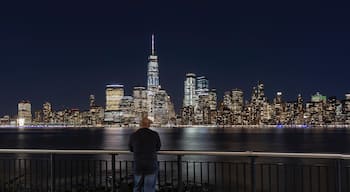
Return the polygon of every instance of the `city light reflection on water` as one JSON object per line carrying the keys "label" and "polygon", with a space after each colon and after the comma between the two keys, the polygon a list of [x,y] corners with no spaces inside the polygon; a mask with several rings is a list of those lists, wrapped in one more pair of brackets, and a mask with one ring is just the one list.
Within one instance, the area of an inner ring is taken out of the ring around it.
{"label": "city light reflection on water", "polygon": [[[162,150],[201,150],[224,151],[261,151],[284,152],[316,152],[339,153],[346,153],[350,152],[350,134],[349,129],[335,128],[311,128],[309,127],[297,128],[206,128],[194,127],[196,128],[151,128],[159,132],[162,142]],[[110,128],[106,129],[100,128],[86,128],[82,129],[76,128],[27,128],[23,129],[7,128],[0,128],[1,148],[24,148],[47,149],[105,149],[128,150],[127,146],[130,134],[136,130],[136,128]]]}

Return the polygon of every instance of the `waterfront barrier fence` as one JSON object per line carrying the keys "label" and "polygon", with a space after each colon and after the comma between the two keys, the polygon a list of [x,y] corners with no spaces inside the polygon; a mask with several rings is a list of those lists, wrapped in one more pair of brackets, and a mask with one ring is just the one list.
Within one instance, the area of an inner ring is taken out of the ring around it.
{"label": "waterfront barrier fence", "polygon": [[[349,177],[350,169],[349,165],[350,155],[338,154],[294,153],[244,152],[185,151],[159,151],[159,170],[157,186],[158,191],[189,191],[258,192],[339,192],[350,191]],[[56,150],[34,149],[0,149],[0,191],[9,192],[34,192],[47,191],[54,192],[93,191],[97,192],[101,191],[124,192],[131,191],[133,183],[133,168],[132,153],[127,151],[111,150]]]}

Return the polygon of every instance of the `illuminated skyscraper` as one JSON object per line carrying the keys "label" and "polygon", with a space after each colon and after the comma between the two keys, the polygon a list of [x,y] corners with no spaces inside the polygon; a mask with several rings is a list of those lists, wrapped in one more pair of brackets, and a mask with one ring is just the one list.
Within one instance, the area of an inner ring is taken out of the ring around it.
{"label": "illuminated skyscraper", "polygon": [[95,102],[95,96],[94,95],[90,95],[89,99],[90,101],[90,105],[89,103],[90,107],[92,107],[96,105]]}
{"label": "illuminated skyscraper", "polygon": [[188,73],[187,75],[186,73],[186,78],[184,82],[184,92],[183,107],[194,106],[196,105],[197,96],[196,93],[196,75],[193,73]]}
{"label": "illuminated skyscraper", "polygon": [[201,95],[207,95],[209,91],[209,80],[204,76],[199,76],[201,77],[197,77],[196,82],[196,93],[198,96]]}
{"label": "illuminated skyscraper", "polygon": [[148,117],[154,120],[154,111],[155,101],[154,101],[156,93],[158,92],[160,88],[159,79],[158,59],[158,57],[155,53],[155,45],[154,36],[152,33],[151,50],[151,54],[149,57],[147,77],[147,103],[148,113]]}
{"label": "illuminated skyscraper", "polygon": [[141,120],[142,116],[148,112],[147,103],[147,92],[145,87],[134,87],[133,91],[134,105],[135,114],[136,118],[135,121],[138,122]]}
{"label": "illuminated skyscraper", "polygon": [[128,125],[132,123],[134,123],[135,116],[134,113],[134,101],[132,96],[124,96],[121,101],[120,105],[120,109],[121,121],[124,125]]}
{"label": "illuminated skyscraper", "polygon": [[277,91],[276,96],[273,101],[273,110],[274,114],[273,115],[274,119],[274,123],[277,124],[285,124],[286,122],[286,115],[284,114],[285,108],[285,103],[283,103],[282,96],[282,92],[278,92]]}
{"label": "illuminated skyscraper", "polygon": [[31,104],[29,101],[22,101],[18,103],[18,120],[17,124],[21,126],[26,125],[30,125],[32,121]]}
{"label": "illuminated skyscraper", "polygon": [[43,115],[43,122],[46,123],[51,123],[52,119],[52,108],[50,103],[49,102],[45,102],[43,105],[42,111]]}
{"label": "illuminated skyscraper", "polygon": [[344,108],[345,118],[345,122],[346,124],[350,124],[350,93],[348,93],[344,96],[346,97],[344,103]]}
{"label": "illuminated skyscraper", "polygon": [[120,106],[121,99],[123,98],[124,94],[124,87],[123,85],[115,84],[113,85],[107,85],[106,88],[106,111],[114,111],[119,110]]}
{"label": "illuminated skyscraper", "polygon": [[239,89],[234,89],[231,91],[232,97],[231,95],[232,102],[231,100],[232,104],[232,111],[235,113],[233,114],[238,114],[242,113],[243,107],[243,91]]}
{"label": "illuminated skyscraper", "polygon": [[158,60],[158,56],[155,53],[155,47],[154,34],[152,34],[151,51],[151,55],[149,56],[148,69],[147,77],[148,77],[147,85],[147,89],[150,90],[155,91],[160,89],[159,78]]}
{"label": "illuminated skyscraper", "polygon": [[175,113],[174,113],[172,104],[170,100],[170,98],[166,92],[166,91],[161,89],[155,96],[154,115],[154,123],[156,123],[162,125],[169,123],[172,118],[175,118]]}
{"label": "illuminated skyscraper", "polygon": [[233,89],[231,92],[231,98],[232,108],[231,108],[233,115],[233,123],[236,124],[242,124],[243,120],[241,119],[243,118],[242,115],[244,105],[243,104],[243,91],[239,89]]}
{"label": "illuminated skyscraper", "polygon": [[119,115],[120,117],[120,106],[122,99],[124,96],[124,85],[114,84],[112,85],[107,85],[106,88],[106,107],[104,117],[105,115],[105,122],[119,122],[120,120]]}
{"label": "illuminated skyscraper", "polygon": [[325,109],[327,101],[327,97],[317,92],[316,94],[311,96],[311,102],[306,103],[306,108],[305,119],[306,119],[308,123],[315,125],[318,124],[316,125],[324,124],[325,116]]}
{"label": "illuminated skyscraper", "polygon": [[208,101],[208,105],[210,112],[209,116],[210,120],[210,124],[214,124],[216,123],[217,113],[217,94],[216,89],[211,89],[209,92],[208,97],[209,97]]}
{"label": "illuminated skyscraper", "polygon": [[102,126],[104,119],[104,111],[103,107],[96,105],[95,98],[95,96],[94,95],[90,95],[89,100],[90,108],[86,115],[86,117],[82,119],[86,119],[86,121],[85,121],[87,125],[100,126]]}
{"label": "illuminated skyscraper", "polygon": [[250,121],[251,124],[260,124],[265,120],[263,119],[267,119],[266,116],[269,116],[265,113],[267,112],[266,109],[268,108],[267,103],[267,98],[265,97],[264,90],[264,84],[260,82],[258,82],[258,86],[257,87],[253,87],[253,91],[251,99]]}

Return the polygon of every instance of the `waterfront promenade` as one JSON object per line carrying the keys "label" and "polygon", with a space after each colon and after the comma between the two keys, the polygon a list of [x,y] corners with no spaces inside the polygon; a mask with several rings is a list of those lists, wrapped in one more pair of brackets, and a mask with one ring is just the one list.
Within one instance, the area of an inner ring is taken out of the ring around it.
{"label": "waterfront promenade", "polygon": [[[244,152],[187,151],[186,151],[160,151],[159,172],[157,187],[159,191],[215,191],[220,192],[243,191],[252,192],[275,191],[306,191],[310,192],[317,191],[325,191],[334,192],[349,191],[349,163],[350,155],[340,154],[294,153]],[[133,163],[130,158],[131,153],[127,151],[107,150],[56,150],[34,149],[0,149],[0,185],[1,191],[53,191],[57,192],[86,191],[108,191],[112,192],[123,191],[130,191],[133,182],[132,175]],[[220,157],[220,161],[207,157]]]}

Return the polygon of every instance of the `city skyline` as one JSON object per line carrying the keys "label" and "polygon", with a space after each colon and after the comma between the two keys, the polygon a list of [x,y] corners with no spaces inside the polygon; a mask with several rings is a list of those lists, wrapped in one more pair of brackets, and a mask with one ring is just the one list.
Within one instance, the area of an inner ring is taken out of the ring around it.
{"label": "city skyline", "polygon": [[[227,102],[227,93],[236,90],[240,92],[241,102],[243,105],[253,99],[255,89],[259,88],[261,81],[257,81],[257,86],[252,86],[252,94],[250,98],[246,91],[239,88],[231,88],[221,93],[218,93],[215,87],[209,87],[209,79],[204,75],[197,76],[194,72],[187,72],[184,79],[182,103],[177,106],[173,106],[176,111],[174,111],[177,115],[181,115],[183,107],[196,106],[200,95],[208,95],[213,89],[215,96],[215,107],[210,107],[216,110],[218,110],[221,103]],[[154,102],[154,98],[160,90],[164,91],[166,97],[171,96],[166,93],[167,90],[163,89],[160,83],[160,77],[158,59],[156,52],[155,36],[152,32],[150,40],[150,47],[148,61],[146,85],[137,85],[131,86],[133,94],[135,94],[135,89],[139,91],[139,95],[145,94],[146,101],[145,103],[147,110],[141,109],[140,113],[148,113],[151,119],[155,119],[154,110],[152,106]],[[126,87],[128,87],[127,83],[110,83],[106,85],[106,93],[104,99],[104,103],[100,105],[101,101],[96,103],[95,93],[90,94],[90,104],[85,106],[90,107],[93,106],[102,106],[104,111],[104,119],[109,112],[114,113],[119,110],[123,97],[131,97],[126,99],[128,100],[138,99],[133,97],[131,93],[125,91]],[[33,108],[30,103],[30,99],[25,98],[18,102],[18,113],[20,115],[22,106],[29,105],[29,109]],[[64,106],[57,110],[86,110],[89,108],[81,108],[81,106],[69,107]],[[284,99],[284,103],[297,101],[299,97],[303,97],[303,93],[298,93],[297,97],[287,100]],[[314,95],[310,95],[311,100],[302,100],[303,104],[313,100],[311,99],[317,95],[321,94],[317,91]],[[268,103],[274,101],[275,99],[265,96],[265,91],[263,96]],[[50,111],[53,106],[47,99],[43,105],[50,104]],[[275,94],[282,98],[282,92],[277,90]],[[32,119],[32,114],[24,115],[26,119]],[[115,115],[109,114],[107,118],[111,120]],[[343,100],[332,95],[329,97]],[[346,92],[344,99],[350,92]],[[322,96],[326,100],[328,96]],[[142,93],[142,91],[146,91],[148,93]],[[8,116],[13,114],[4,114]],[[93,101],[91,101],[91,97],[93,97]],[[118,96],[118,100],[114,98]],[[141,101],[140,105],[144,105]],[[170,101],[172,106],[174,104]],[[283,97],[285,97],[284,93]]]}
{"label": "city skyline", "polygon": [[[93,96],[94,104],[101,106],[107,107],[108,103],[108,99],[106,99],[106,94],[102,99],[98,97],[99,102],[96,102],[95,98],[95,94],[90,94],[85,97],[86,102],[85,107],[81,108],[83,106],[67,107],[63,104],[61,108],[56,106],[55,108],[58,110],[65,110],[69,109],[76,110],[88,110],[91,106],[91,102],[89,106],[89,103],[91,100],[91,96]],[[212,88],[218,96],[217,97],[217,103],[225,102],[225,93],[236,90],[238,90],[242,92],[243,99],[243,103],[250,101],[252,95],[248,93],[253,93],[256,86],[252,86],[251,92],[247,91],[237,88],[233,88],[226,90],[222,93],[217,92],[216,88]],[[284,100],[285,103],[297,101],[299,96],[305,97],[301,92],[293,99],[285,100],[286,96],[285,92],[276,91],[274,96],[283,94]],[[125,94],[125,88],[126,88],[125,84],[117,83],[112,84],[106,84],[104,88],[114,87],[123,88],[123,96],[127,97],[132,94]],[[346,95],[350,95],[350,92],[344,92],[343,96],[339,97],[332,95],[323,95],[324,99],[331,98],[335,98],[339,100],[343,100],[346,99]],[[22,102],[25,103],[31,103],[31,99],[24,98],[15,103],[13,109],[15,109],[17,115],[18,109],[15,105]],[[312,99],[315,95],[322,94],[318,91],[308,97],[306,96],[306,99],[303,99],[303,104],[305,104],[309,101],[312,101]],[[185,102],[186,94],[187,93],[183,92],[183,97],[181,98],[182,102],[181,102],[180,106],[176,106],[175,108],[181,110],[182,106],[186,106]],[[36,110],[41,109],[43,105],[48,102],[52,104],[56,105],[45,99],[39,106],[30,106]],[[186,82],[186,76],[194,76],[196,79],[196,74],[191,72],[186,74],[184,77],[185,84]],[[141,88],[145,91],[147,86],[133,86],[130,88],[136,89]],[[272,103],[275,98],[266,96],[266,101]],[[5,115],[15,115],[5,112],[1,112]],[[207,77],[202,75],[197,78],[205,78]],[[186,89],[184,85],[182,90]],[[177,110],[174,112],[179,113],[179,111]],[[256,81],[259,82],[255,85],[258,85],[260,81]],[[193,88],[193,92],[196,90]],[[208,92],[211,89],[207,89]],[[219,97],[219,95],[222,96],[223,97]],[[193,105],[192,103],[191,101],[191,105]]]}
{"label": "city skyline", "polygon": [[151,42],[152,46],[148,64],[147,79],[147,86],[139,86],[133,87],[133,95],[125,95],[124,84],[107,84],[105,91],[105,106],[99,106],[94,95],[89,95],[89,109],[70,108],[54,109],[50,103],[46,101],[40,110],[33,110],[30,101],[24,99],[18,103],[18,115],[7,115],[0,118],[0,125],[23,126],[49,126],[53,125],[74,126],[104,126],[131,127],[138,126],[138,122],[147,114],[148,118],[152,120],[154,125],[163,127],[203,125],[208,126],[248,126],[253,125],[282,127],[287,126],[348,126],[350,122],[350,93],[346,93],[343,100],[333,96],[328,97],[319,93],[312,95],[310,100],[304,100],[302,95],[298,94],[297,99],[292,101],[285,100],[282,92],[276,92],[274,99],[269,99],[265,94],[265,85],[260,81],[252,89],[251,98],[245,97],[243,90],[235,88],[225,91],[223,98],[218,98],[217,90],[210,87],[209,80],[204,76],[198,76],[194,73],[187,73],[184,81],[182,106],[180,112],[176,112],[172,101],[166,90],[161,88],[159,76],[158,61],[154,46],[155,42],[153,33]]}
{"label": "city skyline", "polygon": [[146,77],[147,59],[149,52],[149,35],[155,33],[157,37],[157,53],[159,57],[160,77],[162,86],[172,98],[178,111],[183,99],[182,93],[184,76],[189,72],[207,76],[211,83],[211,87],[216,87],[221,99],[225,90],[239,88],[248,92],[259,80],[267,85],[266,95],[272,99],[277,91],[283,92],[287,100],[293,100],[300,92],[306,99],[317,92],[342,98],[349,90],[347,74],[349,70],[349,31],[344,25],[346,17],[339,17],[338,10],[326,15],[320,5],[306,2],[301,6],[284,2],[277,4],[266,2],[246,3],[242,2],[238,3],[233,2],[225,4],[205,2],[198,3],[192,2],[166,4],[160,1],[149,2],[108,3],[96,5],[88,2],[81,3],[73,2],[68,6],[51,2],[45,3],[25,3],[20,5],[7,2],[0,21],[0,61],[2,68],[0,72],[0,79],[3,83],[0,97],[1,115],[8,113],[16,113],[14,106],[19,100],[30,99],[35,109],[45,101],[51,101],[55,108],[88,108],[86,98],[91,94],[95,94],[99,104],[104,105],[104,85],[112,83],[120,83],[125,85],[127,94],[131,94],[133,86],[144,85]]}
{"label": "city skyline", "polygon": [[157,126],[164,127],[201,125],[210,126],[248,126],[253,125],[282,127],[287,126],[348,126],[350,122],[350,93],[345,93],[345,98],[340,100],[335,96],[328,97],[318,92],[311,96],[311,101],[305,100],[299,92],[296,100],[290,101],[285,100],[282,92],[278,91],[272,100],[265,95],[265,85],[260,81],[253,87],[250,98],[244,95],[244,91],[238,88],[226,90],[222,99],[218,97],[217,89],[210,87],[209,79],[205,76],[198,76],[194,73],[186,73],[183,85],[183,100],[181,109],[176,113],[171,97],[161,85],[158,58],[155,46],[155,37],[152,33],[150,42],[151,46],[147,70],[147,81],[145,86],[134,86],[132,95],[125,94],[125,88],[123,84],[107,84],[105,90],[105,105],[98,106],[95,95],[89,95],[89,110],[83,110],[79,108],[67,108],[56,110],[52,107],[51,103],[46,101],[40,110],[34,110],[34,117],[30,101],[23,100],[18,103],[18,115],[7,115],[0,118],[0,125],[23,126],[50,126],[54,125],[71,126],[99,126],[135,127],[145,115]]}

